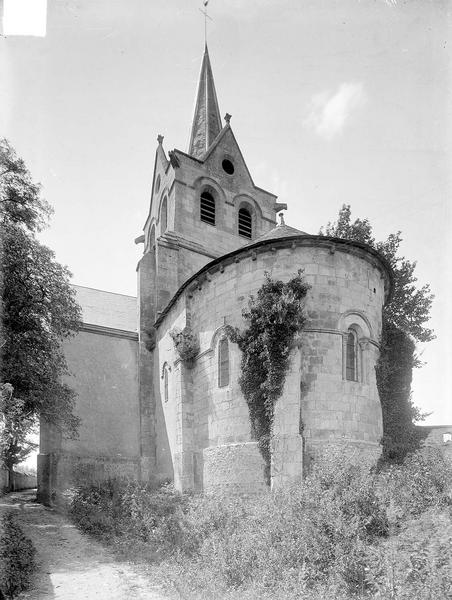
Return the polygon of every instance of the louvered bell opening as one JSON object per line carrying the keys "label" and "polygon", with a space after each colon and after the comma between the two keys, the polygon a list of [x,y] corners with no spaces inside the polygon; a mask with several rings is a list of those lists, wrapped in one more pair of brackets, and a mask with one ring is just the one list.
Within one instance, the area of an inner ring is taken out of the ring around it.
{"label": "louvered bell opening", "polygon": [[239,235],[246,237],[251,239],[252,235],[252,218],[250,212],[246,209],[239,209],[238,222],[238,231]]}
{"label": "louvered bell opening", "polygon": [[212,195],[208,192],[202,192],[200,199],[200,217],[201,221],[205,222],[211,225],[215,225],[215,201]]}

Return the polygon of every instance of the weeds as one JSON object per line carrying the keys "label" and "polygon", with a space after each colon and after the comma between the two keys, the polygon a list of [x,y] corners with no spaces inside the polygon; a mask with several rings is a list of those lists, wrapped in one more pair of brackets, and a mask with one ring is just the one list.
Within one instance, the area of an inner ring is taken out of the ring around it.
{"label": "weeds", "polygon": [[2,517],[0,528],[1,532],[0,545],[0,590],[6,598],[11,599],[29,587],[31,576],[35,568],[35,549],[30,539],[23,534],[22,530],[15,522],[12,514],[8,513]]}
{"label": "weeds", "polygon": [[303,485],[249,499],[210,496],[180,495],[168,485],[156,490],[136,483],[112,481],[102,487],[81,488],[76,492],[72,505],[72,514],[80,527],[114,544],[127,557],[153,563],[161,576],[172,584],[183,598],[253,599],[274,600],[278,598],[316,600],[327,597],[342,600],[354,598],[437,600],[452,597],[452,537],[450,484],[452,480],[452,468],[437,452],[426,449],[409,457],[403,465],[390,467],[377,473],[369,473],[365,468],[343,462],[339,455],[318,463]]}

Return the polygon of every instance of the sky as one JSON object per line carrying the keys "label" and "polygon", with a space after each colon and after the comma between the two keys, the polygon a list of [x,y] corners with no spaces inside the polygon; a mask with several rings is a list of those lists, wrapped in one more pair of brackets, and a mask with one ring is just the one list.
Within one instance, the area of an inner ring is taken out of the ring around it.
{"label": "sky", "polygon": [[[377,239],[385,239],[390,233],[402,230],[402,254],[416,262],[419,285],[429,283],[435,296],[429,325],[435,329],[436,340],[417,347],[425,366],[414,373],[413,402],[431,415],[425,424],[452,424],[452,312],[447,293],[452,289],[451,252],[451,110],[451,2],[368,0],[209,0],[208,44],[221,112],[232,114],[231,124],[256,185],[278,195],[278,201],[287,203],[286,223],[313,234],[336,217],[342,204],[351,204],[353,217],[369,218]],[[136,294],[136,265],[143,247],[134,245],[148,213],[157,134],[165,135],[164,149],[187,149],[198,76],[204,45],[204,21],[199,0],[48,0],[46,28],[40,23],[40,36],[6,35],[0,38],[0,135],[7,138],[24,160],[55,211],[50,226],[40,237],[71,270],[76,284],[132,295]]]}

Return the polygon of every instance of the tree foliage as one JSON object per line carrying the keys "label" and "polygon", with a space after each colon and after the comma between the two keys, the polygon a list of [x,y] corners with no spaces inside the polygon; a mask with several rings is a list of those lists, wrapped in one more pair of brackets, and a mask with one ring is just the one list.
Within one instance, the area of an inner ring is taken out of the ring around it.
{"label": "tree foliage", "polygon": [[421,365],[415,353],[415,342],[426,342],[434,339],[434,333],[427,325],[433,298],[428,284],[417,289],[415,271],[416,263],[398,255],[402,240],[400,231],[389,235],[385,241],[377,242],[374,237],[372,227],[367,219],[356,219],[352,222],[350,205],[342,205],[337,222],[329,222],[325,228],[320,230],[319,234],[351,240],[367,244],[378,250],[389,263],[393,272],[393,284],[392,299],[383,307],[383,322],[380,358],[376,370],[378,387],[383,413],[384,434],[382,442],[384,459],[399,462],[411,451],[419,445],[420,435],[412,422],[424,417],[412,403],[411,396],[412,368]]}
{"label": "tree foliage", "polygon": [[266,280],[257,293],[256,298],[251,297],[249,301],[249,310],[243,312],[243,317],[248,323],[248,327],[242,331],[236,328],[228,327],[227,331],[231,340],[237,344],[242,352],[241,371],[239,383],[249,408],[252,435],[258,442],[260,450],[266,462],[267,482],[270,475],[270,443],[275,403],[282,393],[286,375],[289,365],[289,357],[294,337],[304,326],[306,319],[303,313],[304,299],[309,288],[299,271],[297,275],[286,283],[273,280],[266,273]]}
{"label": "tree foliage", "polygon": [[62,348],[62,341],[77,330],[80,318],[80,310],[75,300],[75,293],[69,284],[71,273],[56,261],[54,253],[37,239],[36,234],[45,226],[52,211],[46,201],[41,198],[39,185],[34,184],[24,162],[19,158],[6,140],[0,140],[0,224],[1,244],[0,249],[1,269],[2,315],[0,381],[11,384],[14,390],[15,421],[22,416],[23,424],[40,416],[70,434],[75,435],[78,420],[73,413],[75,394],[63,380],[68,371]]}
{"label": "tree foliage", "polygon": [[389,235],[385,241],[377,242],[374,237],[372,227],[367,219],[355,219],[352,223],[350,205],[343,205],[339,213],[337,222],[329,222],[325,228],[320,230],[321,235],[336,237],[368,244],[380,252],[389,263],[393,271],[394,279],[394,284],[391,302],[384,306],[384,319],[419,342],[427,342],[435,338],[432,330],[426,326],[429,319],[432,302],[434,297],[431,293],[430,286],[427,284],[418,289],[416,285],[417,279],[414,273],[416,265],[416,261],[410,261],[404,257],[398,256],[399,249],[402,241],[401,230]]}
{"label": "tree foliage", "polygon": [[35,424],[35,420],[32,413],[26,413],[23,400],[14,396],[11,384],[7,383],[0,387],[0,461],[10,473],[10,484],[12,480],[12,473],[14,466],[25,460],[31,452],[37,448],[37,444],[33,442],[29,439],[29,435]]}

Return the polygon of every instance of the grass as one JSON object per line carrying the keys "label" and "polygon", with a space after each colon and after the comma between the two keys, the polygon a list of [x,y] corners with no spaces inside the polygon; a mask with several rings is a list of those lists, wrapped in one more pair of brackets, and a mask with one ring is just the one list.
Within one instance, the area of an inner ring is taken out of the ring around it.
{"label": "grass", "polygon": [[11,599],[17,596],[21,591],[25,590],[29,587],[31,576],[35,569],[35,549],[30,539],[26,537],[11,513],[7,513],[1,518],[0,526],[0,596]]}
{"label": "grass", "polygon": [[301,485],[254,498],[242,498],[188,495],[180,495],[169,486],[156,489],[130,482],[115,481],[77,489],[72,500],[72,516],[78,526],[112,546],[124,557],[153,565],[154,572],[180,593],[180,598],[229,600],[248,599],[275,600],[279,598],[317,600],[328,598],[343,600],[355,598],[437,600],[452,598],[452,501],[451,496],[452,468],[437,451],[425,449],[407,458],[405,464],[370,473],[356,465],[344,463],[341,456],[333,454],[316,467]]}

